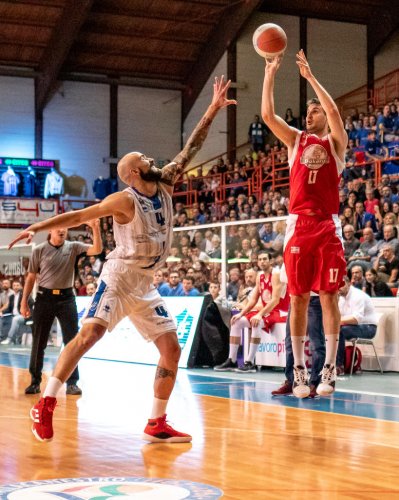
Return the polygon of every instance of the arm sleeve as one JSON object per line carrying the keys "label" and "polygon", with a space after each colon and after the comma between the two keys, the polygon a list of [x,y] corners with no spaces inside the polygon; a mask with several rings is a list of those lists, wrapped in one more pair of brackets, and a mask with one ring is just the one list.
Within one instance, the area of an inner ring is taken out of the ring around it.
{"label": "arm sleeve", "polygon": [[351,302],[352,316],[357,320],[358,324],[361,324],[363,319],[365,315],[365,302],[362,297],[355,296],[357,297],[353,297],[353,299]]}
{"label": "arm sleeve", "polygon": [[75,255],[76,256],[77,256],[88,251],[88,249],[92,246],[89,244],[87,244],[79,242],[73,242],[73,251]]}
{"label": "arm sleeve", "polygon": [[40,271],[40,255],[39,250],[40,250],[37,246],[33,251],[30,260],[29,259],[28,273],[33,273],[38,274]]}

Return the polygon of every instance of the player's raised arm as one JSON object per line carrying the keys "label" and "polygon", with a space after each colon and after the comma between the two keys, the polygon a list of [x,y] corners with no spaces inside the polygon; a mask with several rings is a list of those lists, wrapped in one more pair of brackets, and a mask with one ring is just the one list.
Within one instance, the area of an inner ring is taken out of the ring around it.
{"label": "player's raised arm", "polygon": [[275,113],[274,104],[274,85],[276,73],[281,63],[282,57],[281,55],[271,59],[267,58],[266,59],[265,73],[263,86],[261,110],[262,117],[265,123],[277,138],[283,142],[289,149],[293,149],[297,135],[299,130],[289,126],[284,120]]}
{"label": "player's raised arm", "polygon": [[224,75],[220,78],[216,77],[213,87],[213,98],[211,103],[203,116],[190,136],[183,150],[175,157],[173,161],[162,169],[162,173],[160,181],[171,186],[173,186],[178,179],[184,172],[186,167],[196,154],[201,148],[206,138],[212,123],[219,110],[230,105],[236,104],[236,101],[227,99],[227,92],[230,86],[231,81],[224,82]]}
{"label": "player's raised arm", "polygon": [[296,62],[299,68],[301,76],[307,80],[314,90],[327,117],[328,125],[331,131],[331,136],[334,142],[335,148],[339,156],[344,155],[348,140],[348,136],[346,132],[338,109],[334,101],[327,91],[317,80],[312,73],[310,67],[303,50],[301,50],[296,54],[297,60]]}
{"label": "player's raised arm", "polygon": [[83,209],[69,212],[59,215],[50,218],[34,224],[18,234],[16,238],[8,245],[11,249],[18,241],[25,240],[27,245],[31,242],[36,233],[58,228],[64,228],[66,229],[79,226],[95,219],[111,215],[128,214],[131,219],[134,214],[134,206],[128,193],[124,192],[118,192],[107,197],[102,202]]}

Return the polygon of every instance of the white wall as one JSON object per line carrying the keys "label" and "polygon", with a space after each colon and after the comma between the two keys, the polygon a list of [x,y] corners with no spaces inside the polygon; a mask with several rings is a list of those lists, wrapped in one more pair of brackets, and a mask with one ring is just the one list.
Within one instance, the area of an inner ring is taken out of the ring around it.
{"label": "white wall", "polygon": [[0,77],[0,156],[6,156],[28,158],[34,157],[34,84],[33,79],[9,77]]}
{"label": "white wall", "polygon": [[[212,100],[213,90],[213,85],[215,76],[227,75],[227,55],[225,53],[217,64],[186,119],[183,128],[183,140],[186,142]],[[221,153],[225,153],[227,150],[227,113],[226,109],[222,109],[215,118],[211,126],[207,137],[202,148],[198,153],[192,162],[192,165],[197,165]]]}
{"label": "white wall", "polygon": [[375,73],[375,78],[381,77],[390,72],[399,68],[399,30],[397,30],[382,47],[378,54],[374,57]]}
{"label": "white wall", "polygon": [[275,14],[257,13],[251,17],[237,43],[237,81],[246,84],[246,88],[237,92],[238,105],[237,110],[237,144],[241,144],[247,141],[249,124],[253,121],[254,114],[261,114],[261,101],[265,62],[254,50],[252,40],[253,33],[259,26],[265,23],[274,23],[280,25],[287,34],[288,43],[284,58],[276,77],[275,88],[275,109],[277,114],[284,117],[286,108],[291,107],[295,116],[299,115],[299,78],[295,60],[295,55],[299,48],[299,19],[295,17]]}
{"label": "white wall", "polygon": [[92,184],[97,175],[109,176],[109,168],[108,164],[103,163],[102,159],[109,156],[109,86],[97,84],[76,82],[64,82],[61,88],[45,108],[43,116],[44,121],[43,136],[43,157],[50,159],[59,159],[62,173],[68,176],[77,175],[86,178],[89,190],[89,195],[93,197]]}
{"label": "white wall", "polygon": [[[307,55],[313,72],[323,86],[329,91],[333,98],[339,97],[365,84],[367,80],[366,25],[309,19],[308,24]],[[315,95],[309,85],[308,90],[309,98]]]}
{"label": "white wall", "polygon": [[118,96],[118,152],[119,158],[130,151],[140,151],[155,159],[172,159],[180,150],[181,124],[181,93],[177,91],[120,86]]}

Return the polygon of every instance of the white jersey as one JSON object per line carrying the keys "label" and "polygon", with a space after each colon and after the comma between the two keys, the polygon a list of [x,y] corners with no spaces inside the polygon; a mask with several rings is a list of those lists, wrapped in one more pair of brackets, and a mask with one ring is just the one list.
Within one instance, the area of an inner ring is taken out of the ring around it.
{"label": "white jersey", "polygon": [[126,224],[119,224],[114,219],[113,230],[116,248],[108,255],[107,259],[121,259],[137,266],[142,272],[151,274],[158,268],[163,267],[169,255],[173,232],[172,227],[173,208],[171,196],[162,184],[158,182],[158,193],[152,197],[146,196],[131,187],[124,189],[134,197],[135,205],[135,214],[133,220]]}

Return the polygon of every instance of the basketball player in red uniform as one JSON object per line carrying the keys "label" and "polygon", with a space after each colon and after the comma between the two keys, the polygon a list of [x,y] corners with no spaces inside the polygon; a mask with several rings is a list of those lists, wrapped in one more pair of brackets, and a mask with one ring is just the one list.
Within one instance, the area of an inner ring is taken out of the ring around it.
{"label": "basketball player in red uniform", "polygon": [[[221,365],[213,367],[215,371],[236,371],[248,373],[256,372],[255,357],[261,338],[261,332],[264,328],[269,334],[274,324],[282,322],[285,323],[288,314],[289,300],[289,295],[286,289],[286,285],[283,285],[280,280],[280,271],[278,267],[272,269],[270,255],[266,252],[261,252],[258,256],[258,265],[261,271],[257,276],[256,285],[249,297],[246,305],[239,314],[233,316],[231,322],[229,358]],[[251,336],[250,347],[248,355],[243,366],[239,368],[237,364],[237,353],[241,338],[241,332],[243,328],[251,328]],[[263,307],[259,310],[254,309],[260,298]]]}
{"label": "basketball player in red uniform", "polygon": [[302,49],[296,56],[301,76],[305,78],[318,96],[307,103],[306,131],[302,132],[290,126],[280,117],[275,114],[273,93],[275,76],[281,62],[281,56],[266,61],[262,100],[262,117],[269,128],[288,148],[290,172],[290,204],[284,248],[284,261],[291,301],[290,325],[294,358],[295,362],[293,391],[296,397],[304,398],[310,394],[309,379],[304,360],[304,346],[307,327],[307,312],[311,291],[319,293],[323,314],[323,325],[326,338],[326,357],[320,384],[317,389],[319,395],[329,395],[335,390],[336,372],[335,366],[340,324],[337,295],[346,271],[346,264],[344,259],[341,226],[337,216],[339,207],[338,186],[344,166],[344,155],[348,139],[337,107],[332,98],[313,75]]}

